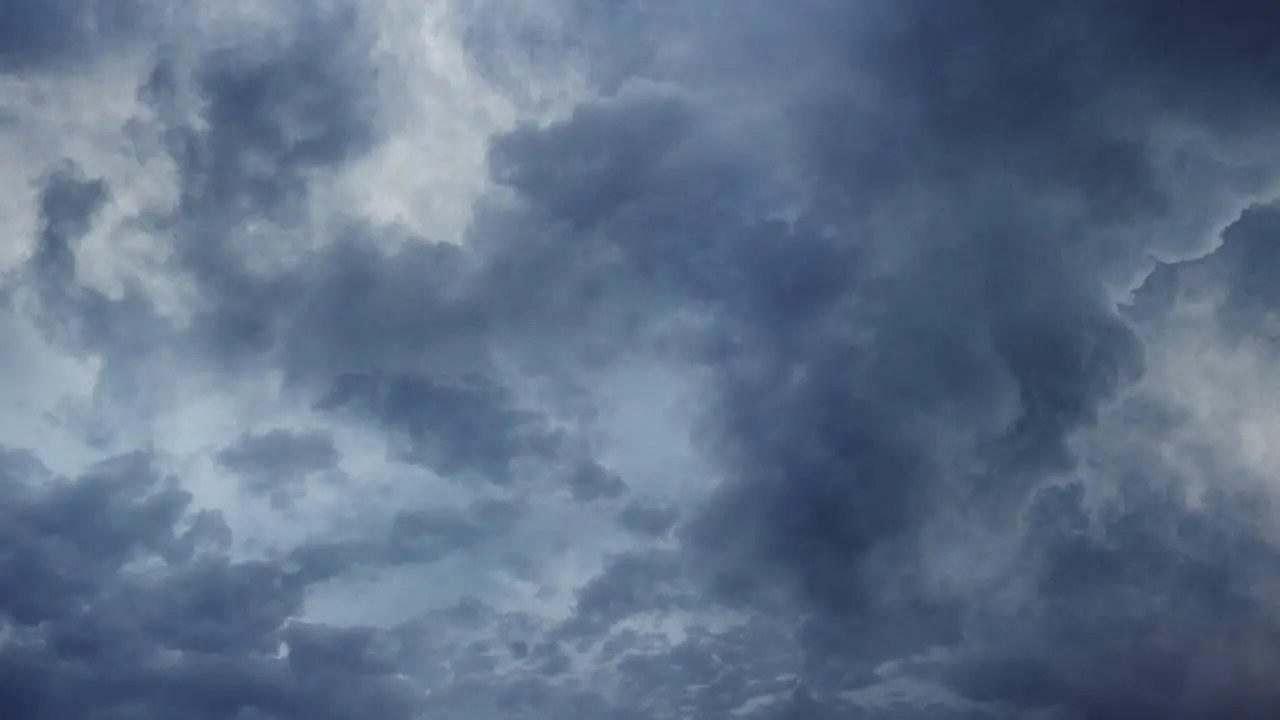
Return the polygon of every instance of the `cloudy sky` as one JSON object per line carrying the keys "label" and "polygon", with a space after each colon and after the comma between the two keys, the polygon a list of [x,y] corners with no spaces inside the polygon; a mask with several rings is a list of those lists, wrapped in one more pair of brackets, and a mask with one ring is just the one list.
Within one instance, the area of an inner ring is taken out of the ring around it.
{"label": "cloudy sky", "polygon": [[1183,720],[1280,717],[1280,235],[1280,9],[1273,0],[610,0],[0,0],[0,714],[12,720],[415,720]]}

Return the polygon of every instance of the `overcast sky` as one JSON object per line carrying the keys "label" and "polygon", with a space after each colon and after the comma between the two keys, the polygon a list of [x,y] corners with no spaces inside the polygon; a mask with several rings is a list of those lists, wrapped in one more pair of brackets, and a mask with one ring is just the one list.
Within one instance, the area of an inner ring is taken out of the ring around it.
{"label": "overcast sky", "polygon": [[1185,720],[1280,717],[1280,185],[1280,6],[1269,0],[241,0],[0,0],[0,714],[9,720]]}

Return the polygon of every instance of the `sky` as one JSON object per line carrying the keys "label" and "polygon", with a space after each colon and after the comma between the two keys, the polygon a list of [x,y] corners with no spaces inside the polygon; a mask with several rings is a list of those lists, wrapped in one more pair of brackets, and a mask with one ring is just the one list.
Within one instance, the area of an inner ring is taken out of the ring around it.
{"label": "sky", "polygon": [[0,0],[0,707],[9,720],[1184,720],[1280,717],[1280,273],[1280,7],[1270,0],[952,0],[223,0]]}

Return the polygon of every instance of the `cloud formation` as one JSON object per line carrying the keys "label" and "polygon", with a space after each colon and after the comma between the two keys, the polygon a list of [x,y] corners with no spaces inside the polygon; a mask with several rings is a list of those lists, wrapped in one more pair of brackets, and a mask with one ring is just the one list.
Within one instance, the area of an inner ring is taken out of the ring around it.
{"label": "cloud formation", "polygon": [[443,3],[234,2],[193,22],[151,4],[0,3],[0,136],[7,154],[1,306],[8,342],[0,366],[13,381],[0,400],[0,700],[12,718],[821,718],[1268,718],[1278,713],[1280,540],[1274,527],[1276,294],[1280,109],[1269,90],[1280,56],[1266,31],[1280,18],[1268,2],[1010,4],[993,2],[619,2],[459,0]]}

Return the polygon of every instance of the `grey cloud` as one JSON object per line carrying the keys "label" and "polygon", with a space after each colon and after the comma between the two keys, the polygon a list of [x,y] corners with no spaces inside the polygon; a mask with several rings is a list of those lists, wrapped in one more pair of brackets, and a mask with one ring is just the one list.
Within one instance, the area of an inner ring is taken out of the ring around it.
{"label": "grey cloud", "polygon": [[[368,38],[361,35],[360,17],[350,8],[328,14],[318,11],[302,16],[287,42],[264,51],[240,48],[212,52],[190,67],[176,60],[162,59],[142,89],[143,97],[158,110],[168,151],[178,166],[181,180],[178,213],[153,219],[156,230],[174,237],[178,270],[189,275],[199,288],[206,305],[196,319],[197,349],[216,361],[240,363],[272,351],[280,313],[295,306],[306,288],[285,280],[271,281],[250,269],[244,256],[245,221],[258,220],[286,227],[298,222],[316,172],[338,167],[369,150],[377,134],[372,107],[373,71],[368,62]],[[200,127],[184,121],[183,89],[192,86],[202,103]],[[259,249],[287,256],[291,249],[283,245]]]}
{"label": "grey cloud", "polygon": [[[269,311],[289,322],[279,333],[280,363],[299,378],[335,385],[322,389],[340,392],[339,385],[359,375],[433,372],[449,376],[485,372],[490,365],[485,346],[486,314],[472,302],[467,291],[473,263],[466,253],[456,246],[387,234],[356,222],[337,236],[333,245],[283,288],[281,305],[268,305]],[[389,255],[379,251],[374,240],[385,239],[402,245]]]}
{"label": "grey cloud", "polygon": [[48,172],[41,190],[39,211],[41,226],[36,249],[31,264],[39,282],[46,295],[54,296],[70,291],[76,279],[76,252],[78,243],[89,231],[95,215],[110,198],[107,183],[100,178],[89,179],[74,163],[66,162]]}
{"label": "grey cloud", "polygon": [[[888,282],[857,278],[858,246],[821,236],[813,225],[795,227],[719,214],[748,192],[733,184],[702,184],[718,177],[721,159],[685,150],[668,158],[663,154],[692,136],[686,124],[635,123],[648,137],[619,136],[617,144],[651,150],[629,154],[618,151],[587,163],[565,162],[566,155],[580,150],[566,139],[583,132],[586,158],[594,158],[599,128],[616,116],[623,128],[670,99],[647,96],[584,111],[542,136],[524,130],[497,145],[500,173],[548,213],[569,213],[571,222],[583,222],[545,178],[535,182],[510,163],[585,169],[589,173],[653,178],[593,207],[590,231],[565,241],[614,244],[639,277],[651,276],[655,289],[679,293],[689,302],[711,302],[726,319],[725,332],[738,335],[722,359],[724,452],[744,453],[743,470],[777,478],[742,484],[744,506],[725,506],[725,521],[707,532],[707,545],[768,544],[779,565],[804,574],[800,580],[838,593],[821,601],[849,607],[859,603],[855,564],[889,533],[908,532],[930,478],[928,467],[913,468],[924,449],[895,427],[937,413],[973,412],[978,429],[990,424],[992,451],[1014,466],[1060,449],[1062,431],[1089,421],[1091,408],[1140,368],[1138,344],[1106,309],[1098,286],[1081,283],[1012,239],[980,240],[919,264]],[[826,328],[868,322],[849,313],[855,306],[881,324],[877,347],[863,348],[824,338]],[[1026,391],[1024,422],[1003,440],[1001,394],[1012,395],[1021,384]],[[1054,347],[1070,348],[1082,337],[1101,337],[1096,350],[1076,359]],[[599,187],[605,183],[591,174],[566,178],[565,196],[579,185]],[[842,476],[862,472],[864,498],[848,492]],[[835,387],[865,388],[859,405]],[[915,291],[926,286],[941,297],[923,299]],[[737,364],[751,368],[754,376],[738,376]],[[770,583],[752,566],[742,572]],[[1051,355],[1062,366],[1038,367]]]}
{"label": "grey cloud", "polygon": [[385,523],[377,522],[350,532],[351,539],[307,544],[288,553],[281,561],[289,572],[309,584],[339,577],[347,571],[362,568],[392,568],[405,565],[432,563],[454,553],[481,549],[503,542],[524,517],[527,508],[520,503],[494,499],[483,499],[471,503],[465,510],[428,506],[396,511]]}
{"label": "grey cloud", "polygon": [[218,452],[215,458],[222,466],[239,474],[248,490],[255,494],[270,496],[281,501],[285,501],[302,490],[300,486],[309,475],[335,468],[340,457],[331,434],[320,430],[298,431],[275,429],[261,434],[246,433],[230,446]]}
{"label": "grey cloud", "polygon": [[[701,716],[745,715],[749,717],[824,717],[822,703],[805,702],[807,696],[795,674],[798,659],[794,644],[786,635],[768,627],[748,624],[717,633],[697,629],[667,653],[635,654],[622,660],[620,670],[638,692],[633,700],[655,716],[675,716],[685,713]],[[763,712],[750,713],[741,709],[752,697],[777,696],[775,701],[759,704]]]}
{"label": "grey cloud", "polygon": [[[34,288],[41,305],[43,328],[49,336],[76,349],[95,348],[103,337],[111,338],[139,298],[133,294],[118,302],[110,300],[94,289],[84,286],[78,272],[78,253],[81,242],[92,228],[97,215],[110,200],[110,187],[104,179],[88,177],[76,163],[65,160],[48,170],[42,179],[39,206],[39,229],[34,248],[25,266],[26,279]],[[150,310],[143,300],[144,312]]]}
{"label": "grey cloud", "polygon": [[[186,58],[176,52],[160,60],[140,92],[161,120],[159,130],[179,172],[180,203],[175,213],[145,214],[138,226],[173,242],[173,270],[189,278],[197,297],[191,322],[181,326],[159,315],[139,287],[128,286],[122,299],[114,300],[76,282],[72,244],[90,215],[87,208],[54,207],[32,267],[45,286],[56,280],[71,300],[62,314],[75,326],[78,349],[104,357],[98,394],[124,406],[147,397],[146,358],[174,354],[193,366],[229,373],[281,368],[291,390],[315,397],[320,410],[353,410],[389,432],[393,456],[447,474],[472,474],[500,484],[509,481],[514,463],[551,460],[563,454],[564,437],[536,413],[518,407],[491,368],[490,347],[510,342],[522,325],[536,332],[552,323],[571,328],[573,317],[558,318],[536,297],[543,292],[515,277],[528,273],[527,263],[497,258],[480,270],[481,258],[452,246],[414,240],[388,257],[373,242],[383,231],[353,217],[319,252],[280,246],[246,247],[248,222],[292,228],[316,174],[342,166],[368,150],[379,132],[370,105],[374,90],[367,43],[358,15],[316,13],[292,29],[285,45],[266,49],[248,44],[242,55],[228,51]],[[251,265],[257,251],[286,254],[299,250],[300,264],[288,270],[265,272]],[[620,486],[606,481],[594,490],[581,472],[567,478],[576,495],[613,495]],[[534,323],[503,311],[531,300],[543,307]],[[518,344],[521,350],[547,343],[532,337]],[[202,114],[199,123],[184,119],[194,110]],[[56,316],[45,314],[40,321],[49,327]]]}
{"label": "grey cloud", "polygon": [[612,473],[597,462],[588,460],[581,463],[573,470],[569,479],[570,492],[576,501],[589,502],[602,499],[616,499],[626,493],[628,486],[616,473]]}
{"label": "grey cloud", "polygon": [[[283,229],[296,223],[317,172],[342,165],[370,149],[378,133],[371,105],[374,89],[364,25],[354,12],[293,8],[298,18],[282,43],[252,43],[194,53],[163,52],[138,91],[156,119],[134,119],[133,134],[151,135],[177,166],[179,201],[176,212],[146,207],[130,229],[150,233],[171,243],[173,270],[188,277],[200,298],[191,327],[179,327],[157,313],[145,292],[129,281],[122,299],[112,299],[74,283],[74,247],[104,198],[102,181],[86,178],[71,163],[50,173],[42,201],[42,234],[30,266],[44,286],[57,283],[59,297],[71,297],[82,350],[105,356],[104,389],[126,396],[144,384],[134,369],[160,346],[182,350],[184,359],[210,366],[239,368],[273,350],[279,326],[313,289],[298,279],[269,278],[252,269],[243,255],[247,221],[262,221]],[[254,250],[289,255],[282,234],[272,233],[270,245],[255,244]]]}
{"label": "grey cloud", "polygon": [[[578,107],[571,122],[547,129],[520,128],[495,140],[490,153],[491,172],[496,180],[521,189],[552,217],[584,228],[623,209],[638,198],[648,203],[654,195],[663,192],[652,172],[661,167],[661,160],[679,147],[691,122],[690,110],[680,97],[653,93],[634,93],[607,104]],[[553,164],[542,161],[547,156],[559,157],[560,163]]]}
{"label": "grey cloud", "polygon": [[[102,178],[88,177],[75,161],[64,160],[48,170],[42,178],[39,208],[39,226],[35,246],[17,278],[33,291],[38,303],[34,318],[41,333],[56,346],[78,355],[98,356],[104,363],[100,375],[112,380],[98,385],[103,398],[114,396],[134,399],[145,398],[147,368],[142,360],[159,349],[165,330],[147,293],[132,281],[126,282],[118,298],[86,285],[79,272],[81,242],[93,226],[99,213],[111,200],[111,186]],[[5,295],[11,297],[18,284],[4,287]]]}
{"label": "grey cloud", "polygon": [[1267,279],[1276,267],[1275,239],[1280,228],[1276,207],[1269,205],[1257,205],[1247,209],[1222,232],[1222,245],[1203,257],[1185,262],[1158,262],[1122,310],[1136,323],[1155,326],[1177,313],[1180,303],[1215,302],[1219,330],[1235,338],[1269,336],[1268,317],[1279,304],[1274,287]]}
{"label": "grey cloud", "polygon": [[611,559],[601,574],[592,579],[577,593],[574,616],[563,629],[569,637],[592,638],[609,629],[619,622],[640,613],[649,612],[666,612],[697,607],[699,601],[689,588],[681,571],[679,557],[669,552],[654,551],[649,553],[624,555]]}
{"label": "grey cloud", "polygon": [[[1267,158],[1237,155],[1263,138],[1275,107],[1249,99],[1250,121],[1236,123],[1227,97],[1258,97],[1273,50],[1257,43],[1253,28],[1272,19],[1269,8],[1250,2],[1220,14],[1147,3],[1007,8],[976,1],[939,10],[923,3],[887,4],[862,12],[804,5],[828,25],[813,37],[842,36],[829,61],[869,91],[857,96],[828,81],[793,95],[810,199],[794,222],[771,221],[742,211],[770,180],[740,174],[750,165],[706,142],[716,113],[678,94],[632,93],[582,109],[550,129],[524,128],[494,142],[494,177],[521,194],[540,216],[572,228],[523,242],[547,242],[548,252],[612,258],[589,275],[565,274],[560,287],[605,287],[605,298],[652,297],[650,318],[669,303],[710,307],[718,323],[705,343],[718,380],[708,424],[711,448],[734,474],[685,536],[720,599],[767,609],[779,601],[809,618],[801,636],[812,682],[868,684],[875,665],[938,645],[963,645],[983,596],[1008,580],[998,572],[965,589],[940,588],[930,573],[929,534],[960,516],[1015,538],[1022,510],[1046,481],[1078,468],[1069,440],[1095,426],[1102,410],[1142,376],[1146,362],[1143,338],[1119,313],[1108,290],[1141,276],[1149,257],[1184,257],[1212,249],[1210,230],[1275,180]],[[1097,718],[1128,712],[1172,712],[1159,677],[1140,677],[1121,689],[1086,671],[1083,694],[995,697]],[[1119,667],[1127,658],[1092,634],[1067,632],[1054,647],[1087,658],[1080,667]],[[1131,618],[1117,605],[1054,606],[1058,614],[1124,627]],[[1180,122],[1204,131],[1171,151],[1163,131]],[[1105,593],[1120,580],[1110,576],[1077,578],[1082,593]],[[1140,550],[1119,543],[1099,551],[1126,568]],[[1226,683],[1208,694],[1221,703],[1232,697],[1266,698]],[[1158,534],[1148,541],[1172,560],[1188,552]],[[1178,592],[1176,577],[1161,577],[1137,593]],[[1151,511],[1175,524],[1186,511],[1173,504]],[[1199,718],[1213,705],[1189,702],[1177,711]],[[1025,631],[1058,637],[1047,617]],[[1222,557],[1205,566],[1250,575]],[[1169,164],[1172,151],[1194,174],[1181,176]],[[1207,80],[1214,73],[1232,76],[1227,88]],[[1169,652],[1184,659],[1197,651],[1186,645]],[[1219,612],[1210,600],[1188,612]]]}
{"label": "grey cloud", "polygon": [[122,42],[139,37],[146,26],[150,24],[146,6],[136,0],[125,0],[101,5],[80,3],[73,0],[5,0],[0,6],[0,73],[10,74],[72,69],[94,56],[112,49]]}
{"label": "grey cloud", "polygon": [[[538,81],[574,71],[602,93],[608,96],[637,77],[707,89],[707,85],[718,89],[784,85],[813,76],[827,46],[807,22],[822,3],[806,2],[795,11],[781,14],[769,0],[713,0],[697,3],[648,3],[641,0],[621,0],[604,6],[587,0],[556,0],[515,6],[483,0],[468,0],[465,6],[469,21],[463,40],[471,68],[517,100],[536,106]],[[782,50],[765,58],[764,47]],[[841,8],[837,3],[825,4],[833,10]]]}
{"label": "grey cloud", "polygon": [[337,377],[331,390],[317,402],[316,408],[327,410],[351,407],[363,410],[402,440],[396,454],[406,461],[420,463],[444,473],[478,473],[486,480],[497,483],[511,482],[513,462],[523,457],[548,458],[558,451],[561,438],[537,413],[516,409],[503,388],[482,377],[467,378],[455,383],[439,382],[423,376],[391,376],[345,374]]}
{"label": "grey cloud", "polygon": [[616,515],[621,526],[633,532],[643,535],[658,537],[664,536],[672,530],[680,518],[680,511],[674,507],[643,501],[634,501],[629,503]]}
{"label": "grey cloud", "polygon": [[33,626],[63,618],[100,585],[108,582],[126,563],[144,553],[180,558],[188,548],[173,527],[186,509],[191,497],[171,483],[166,487],[155,477],[144,454],[120,457],[93,469],[76,482],[54,478],[39,484],[39,475],[25,475],[26,467],[9,468],[2,479],[7,519],[4,532],[8,539],[3,557],[3,582],[5,586],[4,615],[22,625]]}
{"label": "grey cloud", "polygon": [[1027,607],[1026,621],[1004,621],[981,634],[998,633],[992,657],[959,666],[960,682],[976,698],[1024,701],[1033,706],[1065,708],[1084,717],[1206,717],[1220,714],[1247,717],[1269,715],[1278,698],[1266,678],[1277,660],[1276,619],[1267,606],[1265,587],[1273,583],[1280,557],[1263,537],[1267,506],[1249,497],[1217,492],[1201,507],[1194,510],[1155,488],[1141,489],[1141,478],[1130,478],[1131,509],[1110,509],[1101,517],[1091,518],[1082,507],[1083,494],[1077,486],[1044,492],[1034,505],[1030,548],[1037,599]]}
{"label": "grey cloud", "polygon": [[[451,673],[439,678],[430,696],[430,709],[447,717],[488,717],[644,718],[726,716],[772,718],[811,717],[805,711],[821,712],[822,704],[806,703],[795,674],[800,659],[793,642],[779,629],[753,622],[717,631],[692,626],[684,638],[673,644],[663,633],[637,628],[616,629],[605,635],[572,636],[538,642],[536,637],[558,637],[564,630],[541,628],[475,603],[466,603],[416,619],[405,646],[427,647],[423,655],[433,658],[452,658]],[[595,647],[596,660],[585,667],[572,657]],[[773,701],[758,703],[763,712],[751,713],[747,700],[761,695]],[[520,653],[503,644],[504,640],[520,636]],[[521,662],[513,667],[503,662],[507,657]]]}
{"label": "grey cloud", "polygon": [[468,515],[473,521],[487,530],[499,532],[508,530],[515,526],[521,519],[524,513],[524,508],[516,502],[492,499],[474,501],[468,508]]}
{"label": "grey cloud", "polygon": [[[446,474],[516,487],[525,464],[570,465],[569,490],[578,500],[619,499],[625,487],[503,384],[495,357],[517,357],[520,370],[573,382],[616,359],[654,352],[707,380],[696,421],[701,449],[728,478],[703,507],[683,510],[679,551],[623,553],[578,591],[572,616],[545,636],[451,643],[440,639],[288,624],[307,586],[361,563],[426,562],[508,533],[523,509],[496,503],[459,512],[403,510],[381,539],[304,547],[287,559],[302,570],[209,559],[175,527],[188,501],[177,489],[120,499],[92,476],[31,500],[14,488],[5,575],[41,593],[0,599],[5,615],[39,640],[0,647],[0,692],[25,717],[55,717],[60,697],[101,697],[113,711],[135,701],[176,713],[182,689],[208,718],[240,711],[287,717],[410,716],[393,674],[398,663],[418,663],[435,688],[426,705],[449,717],[722,717],[757,692],[780,696],[760,717],[997,715],[968,707],[851,708],[840,693],[883,683],[884,666],[942,648],[942,660],[902,671],[1015,717],[1043,711],[1070,718],[1272,716],[1280,702],[1265,681],[1277,662],[1273,612],[1252,592],[1277,572],[1262,502],[1234,484],[1246,471],[1216,457],[1194,469],[1216,488],[1196,508],[1171,489],[1176,471],[1138,447],[1166,440],[1177,408],[1126,406],[1161,346],[1149,342],[1178,298],[1201,287],[1230,288],[1217,320],[1255,334],[1277,299],[1266,281],[1274,211],[1255,209],[1225,233],[1223,246],[1202,260],[1220,224],[1275,184],[1273,75],[1280,53],[1265,34],[1277,18],[1271,2],[1241,0],[1226,7],[1149,1],[1017,5],[993,2],[845,4],[800,0],[782,10],[759,2],[731,16],[727,2],[678,11],[673,4],[561,4],[601,94],[557,122],[521,125],[492,141],[489,169],[501,192],[480,202],[463,248],[420,242],[387,257],[369,246],[376,229],[354,217],[332,245],[274,276],[253,271],[241,247],[244,220],[296,224],[314,175],[357,159],[378,137],[359,18],[318,19],[275,55],[162,63],[146,88],[181,174],[182,207],[148,226],[175,236],[177,263],[200,295],[191,328],[166,327],[138,294],[127,304],[67,289],[88,346],[115,358],[105,379],[125,395],[140,382],[125,359],[149,342],[179,346],[193,365],[227,371],[271,366],[333,418],[360,419],[388,432],[394,457]],[[94,214],[94,183],[67,173],[47,188],[45,229],[31,267],[45,288],[74,283],[74,243]],[[621,629],[628,619],[723,609],[747,613],[752,629],[664,644]],[[577,652],[607,644],[624,689],[615,700],[565,688]],[[500,83],[506,28],[478,23],[471,60]],[[678,513],[633,503],[617,519],[634,536],[667,536]],[[494,610],[468,605],[435,622],[478,633],[503,624]],[[680,60],[627,40],[630,32],[697,40]],[[174,568],[149,585],[123,571],[139,552],[167,558]],[[1082,463],[1076,440],[1108,433],[1129,450]],[[205,103],[204,127],[179,120],[180,90],[191,86]],[[1142,277],[1155,258],[1157,269],[1122,314],[1113,295]],[[100,675],[76,663],[100,650],[125,659]],[[540,63],[571,62],[533,35]],[[534,668],[522,677],[498,677],[508,660]],[[285,463],[241,448],[241,464]],[[295,650],[282,661],[268,647],[282,638]],[[185,653],[166,666],[161,648]]]}
{"label": "grey cloud", "polygon": [[[177,59],[162,58],[140,91],[165,120],[186,109],[180,105],[182,83],[192,82],[201,100],[204,131],[182,125],[166,128],[169,150],[181,165],[181,211],[185,219],[199,222],[198,229],[227,232],[234,222],[252,215],[277,220],[294,211],[306,192],[308,170],[340,164],[369,148],[376,132],[369,106],[373,75],[367,59],[368,38],[361,35],[361,18],[352,8],[304,12],[285,43],[260,50],[251,45],[209,52],[190,69]],[[188,260],[192,262],[215,262],[220,237],[191,237]]]}
{"label": "grey cloud", "polygon": [[[156,135],[177,166],[179,198],[177,212],[146,207],[130,229],[150,233],[171,243],[173,270],[188,277],[199,298],[190,327],[182,327],[157,312],[146,292],[129,279],[118,300],[83,286],[75,276],[75,245],[105,198],[103,181],[86,178],[71,165],[51,171],[42,198],[42,233],[29,267],[47,300],[59,303],[58,311],[39,318],[47,331],[52,322],[74,327],[70,336],[78,350],[102,357],[100,394],[124,404],[146,395],[146,360],[161,352],[179,352],[183,360],[213,368],[243,369],[272,351],[279,324],[312,293],[305,283],[259,276],[242,255],[247,221],[258,220],[284,227],[295,223],[316,172],[339,166],[369,149],[377,133],[370,105],[373,89],[367,42],[359,17],[348,11],[300,11],[288,38],[278,45],[245,45],[194,54],[163,53],[139,91],[158,119],[134,124]],[[255,249],[287,254],[287,246],[258,244]]]}
{"label": "grey cloud", "polygon": [[384,675],[396,672],[399,666],[399,641],[389,633],[367,628],[334,628],[314,624],[294,623],[289,625],[283,636],[288,647],[290,664],[311,673],[333,673],[339,678],[343,676]]}
{"label": "grey cloud", "polygon": [[1247,210],[1222,233],[1223,244],[1214,253],[1194,262],[1160,265],[1136,296],[1135,305],[1148,311],[1148,320],[1157,320],[1164,314],[1168,314],[1179,300],[1194,300],[1220,288],[1227,289],[1217,312],[1221,330],[1231,337],[1238,339],[1251,337],[1271,339],[1275,337],[1275,314],[1280,305],[1280,296],[1268,278],[1279,268],[1276,242],[1280,234],[1280,214],[1274,206],[1256,206]]}
{"label": "grey cloud", "polygon": [[463,516],[445,511],[414,511],[398,513],[393,522],[389,540],[390,550],[394,556],[413,561],[422,562],[436,560],[450,552],[471,546],[487,538],[484,527]]}
{"label": "grey cloud", "polygon": [[[4,495],[4,551],[0,555],[0,616],[8,633],[0,651],[0,690],[10,717],[28,719],[65,717],[68,713],[88,717],[229,717],[255,710],[265,717],[365,717],[369,711],[384,717],[411,717],[416,697],[396,680],[393,668],[355,663],[353,658],[325,661],[324,629],[288,627],[288,620],[300,611],[306,585],[322,577],[287,572],[284,563],[228,561],[218,553],[228,536],[218,517],[189,511],[191,496],[155,472],[147,456],[137,453],[105,462],[75,479],[57,478],[20,453],[7,450],[0,490]],[[300,647],[298,660],[275,659],[281,640]]]}

